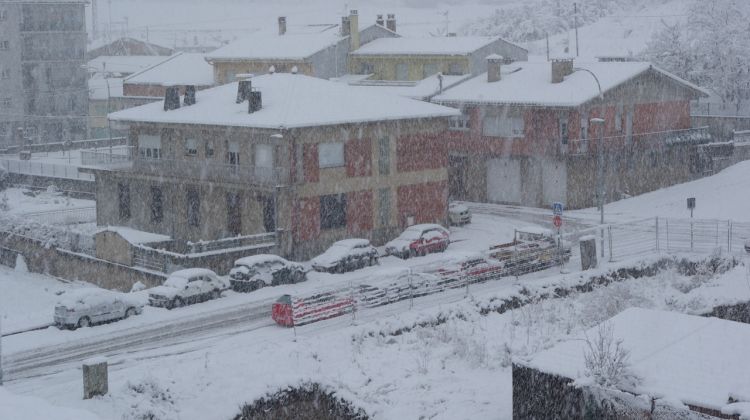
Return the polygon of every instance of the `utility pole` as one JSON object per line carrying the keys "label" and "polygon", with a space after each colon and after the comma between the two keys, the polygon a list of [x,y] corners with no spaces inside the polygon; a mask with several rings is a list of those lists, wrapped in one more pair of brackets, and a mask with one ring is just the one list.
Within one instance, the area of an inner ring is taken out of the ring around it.
{"label": "utility pole", "polygon": [[605,119],[599,118],[592,118],[590,122],[598,127],[597,150],[598,159],[597,168],[597,192],[598,204],[600,212],[600,225],[602,225],[601,232],[601,257],[604,258],[604,232],[603,228],[604,222],[604,164],[603,141],[603,132]]}
{"label": "utility pole", "polygon": [[576,57],[580,56],[579,55],[579,47],[578,26],[578,20],[577,3],[574,3],[574,25],[575,31],[576,51]]}

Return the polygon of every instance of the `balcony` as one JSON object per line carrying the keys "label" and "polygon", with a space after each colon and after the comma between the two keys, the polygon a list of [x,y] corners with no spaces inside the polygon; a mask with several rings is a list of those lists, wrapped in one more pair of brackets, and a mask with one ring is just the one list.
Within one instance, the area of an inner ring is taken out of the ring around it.
{"label": "balcony", "polygon": [[221,163],[214,160],[191,158],[183,160],[165,159],[158,159],[140,156],[134,156],[135,151],[129,148],[116,150],[111,153],[107,151],[81,151],[82,165],[98,169],[138,173],[148,175],[157,175],[178,178],[196,179],[204,181],[221,183],[225,182],[247,184],[268,187],[285,184],[288,180],[288,168],[273,168]]}

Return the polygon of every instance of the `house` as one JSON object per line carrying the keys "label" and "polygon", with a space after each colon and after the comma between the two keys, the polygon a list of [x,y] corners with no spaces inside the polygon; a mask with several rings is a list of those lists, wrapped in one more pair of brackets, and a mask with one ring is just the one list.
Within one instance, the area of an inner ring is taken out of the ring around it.
{"label": "house", "polygon": [[122,78],[127,77],[164,61],[169,57],[154,55],[140,55],[118,56],[110,56],[104,55],[89,60],[86,65],[89,72],[92,76],[96,74],[106,74],[110,77],[116,76]]}
{"label": "house", "polygon": [[[746,350],[750,344],[750,325],[709,317],[695,316],[657,310],[630,308],[579,336],[560,343],[531,357],[527,362],[513,364],[513,418],[564,418],[568,419],[609,418],[740,419],[750,415],[750,383],[747,379],[747,361]],[[628,352],[629,372],[636,380],[627,380],[621,375],[612,379],[619,384],[603,388],[597,384],[586,366],[585,358],[590,352],[589,342],[594,350],[600,349],[599,342],[611,345],[608,352],[599,353],[611,355],[617,343]]]}
{"label": "house", "polygon": [[198,91],[214,86],[212,66],[205,61],[205,55],[200,53],[187,53],[179,52],[123,79],[123,96],[152,97],[163,98],[167,86],[177,85],[184,86],[189,85],[194,86]]}
{"label": "house", "polygon": [[382,38],[374,40],[352,51],[349,58],[349,72],[353,74],[371,74],[374,80],[403,81],[417,81],[439,73],[446,75],[477,75],[487,70],[486,56],[498,53],[508,61],[525,61],[529,58],[527,50],[500,38],[475,36],[443,36],[441,37],[414,37]]}
{"label": "house", "polygon": [[87,56],[91,59],[95,59],[101,56],[168,56],[174,53],[172,49],[152,42],[132,37],[122,37],[112,40],[109,38],[101,38],[93,41],[88,47]]}
{"label": "house", "polygon": [[[506,63],[500,56],[488,56],[488,71],[433,97],[433,102],[461,109],[463,115],[453,120],[448,134],[451,197],[461,199],[546,207],[557,200],[572,208],[594,206],[598,166],[602,169],[606,200],[615,200],[625,194],[634,195],[688,180],[703,174],[706,163],[699,153],[700,145],[711,140],[706,130],[691,130],[689,101],[706,93],[699,88],[646,62],[580,62],[568,59]],[[592,118],[604,118],[602,129],[591,122]]]}
{"label": "house", "polygon": [[315,25],[288,32],[286,17],[278,17],[278,33],[274,34],[259,33],[232,43],[207,54],[206,60],[214,66],[214,78],[217,85],[235,81],[238,74],[266,74],[272,66],[276,72],[288,72],[296,66],[298,73],[326,79],[347,74],[347,59],[349,52],[357,49],[375,39],[386,37],[398,37],[396,33],[377,23],[360,30],[357,10],[352,10],[349,16],[343,16],[341,25]]}
{"label": "house", "polygon": [[330,79],[330,80],[361,88],[364,91],[376,91],[419,100],[428,101],[433,97],[441,93],[445,90],[469,79],[472,75],[449,75],[435,74],[418,81],[402,81],[370,80],[370,75],[357,75],[350,74],[335,78]]}
{"label": "house", "polygon": [[[20,144],[22,137],[36,143],[83,139],[87,133],[86,109],[87,105],[86,71],[81,66],[85,64],[86,40],[86,31],[84,15],[85,0],[52,0],[43,2],[32,0],[0,0],[0,145]],[[23,131],[21,136],[17,136],[19,128]]]}
{"label": "house", "polygon": [[449,117],[459,115],[456,109],[376,92],[366,92],[350,86],[300,74],[272,73],[200,91],[183,106],[169,97],[177,90],[168,89],[167,100],[110,114],[110,119],[118,126],[128,125],[132,161],[97,171],[97,225],[126,227],[166,235],[178,242],[215,241],[233,237],[277,232],[279,253],[296,258],[308,258],[336,240],[349,237],[364,237],[380,245],[400,232],[408,223],[445,222],[447,215],[447,155],[440,139],[448,126]]}

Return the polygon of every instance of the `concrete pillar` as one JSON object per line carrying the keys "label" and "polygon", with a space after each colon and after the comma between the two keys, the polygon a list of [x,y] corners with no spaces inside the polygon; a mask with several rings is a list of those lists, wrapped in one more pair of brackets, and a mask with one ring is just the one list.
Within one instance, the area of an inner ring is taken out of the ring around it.
{"label": "concrete pillar", "polygon": [[582,270],[586,270],[597,267],[596,237],[592,235],[581,237],[579,241],[580,245],[581,265]]}
{"label": "concrete pillar", "polygon": [[83,377],[83,399],[90,399],[95,396],[104,395],[108,393],[108,365],[106,359],[92,359],[85,362],[82,367]]}

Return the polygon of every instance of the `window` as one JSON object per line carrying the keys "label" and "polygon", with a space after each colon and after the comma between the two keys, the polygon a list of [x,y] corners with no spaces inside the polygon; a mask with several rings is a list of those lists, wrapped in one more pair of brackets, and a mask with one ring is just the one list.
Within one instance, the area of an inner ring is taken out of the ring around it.
{"label": "window", "polygon": [[227,153],[227,162],[232,165],[239,165],[240,161],[239,150],[239,144],[236,142],[232,142],[228,144]]}
{"label": "window", "polygon": [[275,215],[276,205],[274,197],[266,197],[261,199],[261,203],[263,206],[263,219],[264,229],[268,232],[274,232],[276,228],[276,217]]}
{"label": "window", "polygon": [[464,74],[463,67],[464,66],[460,63],[451,63],[449,66],[448,75],[460,75]]}
{"label": "window", "polygon": [[241,197],[239,192],[231,192],[227,194],[227,230],[229,234],[235,236],[240,235],[242,230],[241,209]]}
{"label": "window", "polygon": [[345,165],[344,154],[344,143],[322,143],[318,145],[319,163],[319,168],[325,168],[340,167]]}
{"label": "window", "polygon": [[561,144],[566,145],[568,144],[569,138],[569,128],[567,115],[559,118],[559,127],[561,142]]}
{"label": "window", "polygon": [[12,104],[12,98],[8,97],[3,97],[5,98],[0,98],[0,109],[7,109],[11,108]]}
{"label": "window", "polygon": [[622,119],[623,117],[623,106],[624,105],[620,104],[616,106],[616,113],[614,121],[615,125],[615,131],[619,133],[621,133],[623,129]]}
{"label": "window", "polygon": [[464,131],[469,130],[470,126],[469,122],[470,120],[468,115],[460,115],[462,116],[451,117],[449,121],[449,129],[456,131]]}
{"label": "window", "polygon": [[383,226],[390,226],[390,210],[391,206],[390,193],[390,188],[383,188],[379,190],[379,209],[378,213],[380,225]]}
{"label": "window", "polygon": [[437,74],[439,70],[438,69],[438,64],[436,63],[428,63],[423,66],[423,78],[426,78],[433,75]]}
{"label": "window", "polygon": [[196,138],[187,138],[185,141],[185,151],[186,155],[191,156],[196,156],[197,154],[198,142]]}
{"label": "window", "polygon": [[524,136],[524,121],[523,117],[507,117],[496,115],[487,115],[483,121],[483,134],[487,136],[501,137],[516,138]]}
{"label": "window", "polygon": [[580,118],[580,139],[583,140],[587,140],[588,138],[588,125],[589,121],[587,116]]}
{"label": "window", "polygon": [[336,195],[328,195],[320,197],[320,226],[321,230],[341,228],[346,226],[346,196],[343,194],[338,194]]}
{"label": "window", "polygon": [[407,80],[409,79],[408,74],[408,63],[397,63],[396,66],[396,80],[403,81]]}
{"label": "window", "polygon": [[389,175],[391,163],[390,162],[390,139],[387,137],[383,137],[379,139],[379,160],[378,158],[379,166],[379,171],[380,175]]}
{"label": "window", "polygon": [[0,50],[9,50],[9,41],[7,40],[0,40]]}
{"label": "window", "polygon": [[214,155],[214,144],[213,140],[207,140],[205,144],[205,154],[207,158],[209,157],[213,157]]}
{"label": "window", "polygon": [[0,21],[4,21],[7,20],[8,16],[8,11],[6,10],[0,10]]}
{"label": "window", "polygon": [[200,195],[198,189],[193,187],[187,189],[186,199],[187,219],[188,225],[196,227],[200,225]]}
{"label": "window", "polygon": [[138,140],[139,153],[142,158],[153,159],[161,159],[161,137],[158,135],[139,135]]}
{"label": "window", "polygon": [[131,217],[130,198],[130,188],[128,184],[118,183],[118,196],[119,218],[122,220],[126,220]]}
{"label": "window", "polygon": [[361,65],[360,70],[360,74],[370,74],[374,73],[374,65],[371,63],[366,62],[362,62]]}
{"label": "window", "polygon": [[163,219],[163,194],[161,188],[153,186],[151,189],[151,221],[154,223],[160,223]]}
{"label": "window", "polygon": [[3,68],[0,72],[0,79],[1,79],[5,80],[10,79],[11,71],[11,70],[7,68]]}

